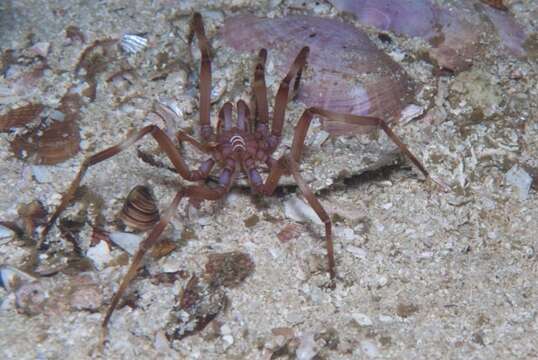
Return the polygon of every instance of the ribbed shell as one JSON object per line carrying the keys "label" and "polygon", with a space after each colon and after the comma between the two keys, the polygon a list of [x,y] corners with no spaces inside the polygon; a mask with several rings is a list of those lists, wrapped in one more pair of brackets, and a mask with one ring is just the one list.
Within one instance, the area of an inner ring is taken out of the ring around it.
{"label": "ribbed shell", "polygon": [[12,128],[18,128],[23,127],[37,118],[44,108],[43,104],[36,103],[34,104],[29,104],[13,109],[5,114],[0,116],[0,131],[7,131]]}
{"label": "ribbed shell", "polygon": [[12,150],[18,158],[28,160],[34,164],[53,165],[62,162],[74,156],[80,149],[80,135],[77,123],[79,116],[79,110],[82,105],[79,95],[75,94],[66,94],[62,99],[59,106],[55,111],[54,115],[44,120],[35,128],[27,132],[17,136],[11,143]]}
{"label": "ribbed shell", "polygon": [[403,69],[387,55],[376,47],[364,32],[352,26],[335,20],[316,17],[298,16],[270,19],[251,16],[236,16],[226,20],[223,29],[224,41],[235,50],[253,52],[263,48],[268,49],[268,56],[273,58],[279,75],[287,72],[296,55],[303,46],[310,46],[308,62],[308,76],[304,76],[298,99],[308,106],[316,106],[339,112],[380,117],[390,121],[399,117],[401,111],[414,97],[414,85]]}
{"label": "ribbed shell", "polygon": [[119,215],[124,224],[134,229],[141,231],[145,231],[151,229],[160,219],[158,207],[149,187],[139,185],[133,188],[128,195],[126,199],[123,207]]}

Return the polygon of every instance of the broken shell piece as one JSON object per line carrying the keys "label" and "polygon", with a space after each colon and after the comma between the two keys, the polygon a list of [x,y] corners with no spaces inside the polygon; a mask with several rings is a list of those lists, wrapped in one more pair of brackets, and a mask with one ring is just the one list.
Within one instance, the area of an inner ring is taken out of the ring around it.
{"label": "broken shell piece", "polygon": [[136,186],[131,190],[126,199],[123,208],[119,215],[119,217],[125,225],[139,231],[145,231],[150,229],[160,220],[159,211],[156,202],[149,187],[145,186]]}
{"label": "broken shell piece", "polygon": [[30,158],[34,164],[49,165],[54,165],[71,158],[79,152],[80,148],[80,134],[77,122],[82,102],[79,95],[76,94],[66,93],[60,101],[60,105],[56,110],[51,112],[51,116],[43,121],[33,130],[18,136],[11,142],[11,147],[16,156],[22,159]]}
{"label": "broken shell piece", "polygon": [[411,104],[402,110],[399,123],[402,124],[406,124],[412,120],[417,118],[420,116],[424,113],[424,108],[420,106],[413,104]]}
{"label": "broken shell piece", "polygon": [[174,307],[170,315],[170,319],[166,327],[166,335],[169,340],[180,340],[185,337],[191,335],[204,329],[221,311],[225,309],[228,301],[224,292],[220,287],[214,287],[199,281],[197,277],[193,276],[189,281],[182,293],[179,304]]}
{"label": "broken shell piece", "polygon": [[100,270],[104,268],[112,259],[110,252],[110,247],[106,241],[100,241],[96,246],[91,247],[87,250],[86,255],[94,264],[97,269]]}
{"label": "broken shell piece", "polygon": [[130,34],[126,34],[122,36],[120,43],[121,48],[126,52],[131,54],[135,54],[143,50],[147,47],[148,42],[146,38],[136,35]]}
{"label": "broken shell piece", "polygon": [[28,104],[14,109],[10,111],[4,115],[0,116],[0,131],[7,131],[12,128],[18,128],[23,127],[37,118],[44,108],[42,104],[37,103],[33,104]]}
{"label": "broken shell piece", "polygon": [[12,266],[6,265],[2,265],[0,268],[0,285],[5,288],[7,292],[15,291],[24,284],[30,283],[38,280],[34,277]]}
{"label": "broken shell piece", "polygon": [[139,235],[131,233],[121,232],[111,232],[109,235],[110,240],[115,244],[120,247],[124,250],[131,255],[135,254],[139,247],[139,245],[143,238]]}

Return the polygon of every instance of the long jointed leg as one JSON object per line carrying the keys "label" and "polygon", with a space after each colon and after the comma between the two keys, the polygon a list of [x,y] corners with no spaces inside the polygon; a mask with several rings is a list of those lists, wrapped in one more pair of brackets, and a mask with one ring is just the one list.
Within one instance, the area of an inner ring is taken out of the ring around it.
{"label": "long jointed leg", "polygon": [[279,143],[285,118],[285,113],[288,101],[290,100],[290,83],[294,78],[295,80],[292,94],[296,92],[298,88],[303,68],[305,67],[307,58],[309,53],[309,47],[304,47],[298,54],[285,78],[283,79],[276,95],[271,135],[276,140],[271,145],[274,149]]}
{"label": "long jointed leg", "polygon": [[303,195],[303,196],[325,225],[325,233],[328,264],[328,270],[331,281],[334,281],[336,276],[334,254],[332,235],[332,224],[329,216],[306,182],[301,175],[298,164],[292,157],[288,157],[288,167],[291,173],[299,187]]}
{"label": "long jointed leg", "polygon": [[200,180],[200,175],[195,172],[190,171],[187,165],[184,161],[172,142],[164,132],[154,125],[150,125],[133,134],[120,143],[85,159],[82,164],[80,170],[68,189],[63,195],[60,204],[55,210],[45,226],[37,245],[37,250],[39,251],[50,229],[58,217],[65,209],[69,204],[73,198],[88,168],[112,157],[124,150],[148,134],[152,135],[158,143],[161,149],[163,149],[179,174],[186,179],[190,181]]}
{"label": "long jointed leg", "polygon": [[401,152],[420,170],[425,177],[431,179],[430,175],[422,163],[412,154],[408,148],[386,123],[384,120],[373,117],[369,117],[347,114],[343,114],[317,108],[310,108],[305,111],[313,114],[321,116],[331,121],[335,121],[347,126],[350,134],[356,133],[358,128],[366,126],[370,126],[380,127],[395,144],[399,147]]}
{"label": "long jointed leg", "polygon": [[259,53],[258,60],[255,69],[254,75],[253,92],[255,100],[256,117],[257,123],[255,127],[264,133],[268,131],[268,112],[267,91],[265,79],[265,66],[267,55],[266,49],[261,49]]}
{"label": "long jointed leg", "polygon": [[213,134],[213,131],[210,122],[210,107],[211,85],[211,71],[210,50],[209,43],[206,36],[201,15],[198,13],[194,13],[191,24],[191,28],[188,39],[189,45],[192,43],[193,37],[196,34],[201,55],[201,61],[199,81],[200,97],[200,103],[199,108],[201,131],[201,136],[204,141],[210,141]]}

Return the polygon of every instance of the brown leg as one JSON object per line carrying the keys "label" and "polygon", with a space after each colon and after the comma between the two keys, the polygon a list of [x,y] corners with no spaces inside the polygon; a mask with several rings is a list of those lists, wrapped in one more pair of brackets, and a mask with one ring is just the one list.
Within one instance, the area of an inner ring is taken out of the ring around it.
{"label": "brown leg", "polygon": [[309,47],[304,47],[299,53],[293,63],[287,75],[282,81],[276,96],[273,119],[271,135],[275,139],[272,144],[274,150],[280,141],[285,115],[287,104],[290,98],[290,83],[295,77],[295,81],[293,90],[296,92],[298,88],[301,75],[303,69],[306,64],[306,60],[309,52]]}
{"label": "brown leg", "polygon": [[250,128],[250,124],[248,119],[250,118],[250,110],[247,104],[242,100],[238,100],[237,105],[236,103],[237,115],[237,128],[240,130],[245,131],[249,133],[253,130]]}
{"label": "brown leg", "polygon": [[266,49],[261,49],[259,53],[258,60],[255,68],[253,88],[253,92],[255,100],[256,118],[257,121],[256,128],[263,133],[268,134],[268,113],[267,92],[265,80],[265,66],[267,55]]}
{"label": "brown leg", "polygon": [[225,131],[229,131],[233,126],[232,118],[233,108],[233,104],[230,102],[226,102],[221,108],[219,111],[218,116],[217,130],[217,134],[221,134],[223,130]]}
{"label": "brown leg", "polygon": [[301,176],[298,163],[291,157],[287,157],[288,163],[288,167],[291,173],[299,187],[304,197],[323,222],[325,226],[325,234],[327,251],[328,269],[331,281],[334,281],[336,276],[334,254],[332,235],[332,224],[329,216],[306,182]]}
{"label": "brown leg", "polygon": [[[386,123],[384,120],[377,118],[338,113],[317,108],[310,108],[305,111],[313,114],[321,116],[331,121],[335,121],[340,123],[345,127],[347,127],[348,133],[352,134],[357,132],[357,128],[368,126],[380,127],[395,144],[399,147],[401,152],[419,169],[426,178],[431,178],[428,172],[422,163],[412,154],[408,148]],[[304,137],[308,128],[306,124],[306,129],[304,129],[303,139],[302,144],[304,141]],[[300,152],[295,155],[300,157]],[[301,135],[303,132],[301,129]],[[295,144],[295,138],[294,140],[294,146]]]}
{"label": "brown leg", "polygon": [[199,107],[201,131],[201,136],[204,141],[210,141],[213,135],[213,130],[210,123],[210,107],[211,85],[211,71],[210,50],[209,43],[206,37],[202,18],[199,13],[194,13],[191,24],[191,28],[188,39],[189,45],[192,43],[193,37],[196,34],[201,55],[201,61],[199,83],[200,94]]}
{"label": "brown leg", "polygon": [[68,206],[80,184],[88,168],[112,157],[119,153],[145,136],[149,134],[153,136],[158,143],[161,149],[163,149],[173,164],[176,170],[181,176],[190,181],[194,181],[201,180],[202,176],[198,172],[189,170],[188,166],[184,161],[172,142],[164,132],[154,125],[150,125],[143,128],[120,143],[85,159],[76,177],[62,197],[60,204],[55,210],[45,226],[37,245],[37,249],[40,249],[51,227],[61,213]]}

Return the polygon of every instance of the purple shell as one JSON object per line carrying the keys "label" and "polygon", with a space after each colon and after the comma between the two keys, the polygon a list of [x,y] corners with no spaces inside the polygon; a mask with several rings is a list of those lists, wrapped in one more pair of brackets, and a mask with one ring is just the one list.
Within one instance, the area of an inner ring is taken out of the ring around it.
{"label": "purple shell", "polygon": [[378,28],[378,29],[412,37],[421,37],[432,45],[430,55],[441,67],[456,71],[464,70],[472,64],[472,59],[478,57],[483,50],[482,45],[483,36],[496,35],[500,41],[502,49],[515,56],[525,56],[523,45],[527,37],[526,33],[509,13],[492,8],[477,1],[461,0],[454,0],[445,5],[440,6],[432,0],[329,0],[339,11],[352,13],[360,23]]}
{"label": "purple shell", "polygon": [[399,117],[401,111],[414,97],[414,85],[402,68],[371,42],[365,33],[354,27],[335,20],[316,17],[294,16],[272,19],[246,15],[229,18],[225,21],[223,33],[226,44],[239,51],[255,52],[261,48],[268,49],[269,56],[274,60],[277,71],[281,74],[285,73],[302,47],[309,46],[310,50],[308,61],[309,70],[303,81],[299,99],[308,106],[315,106],[339,112],[380,117],[389,120]]}

